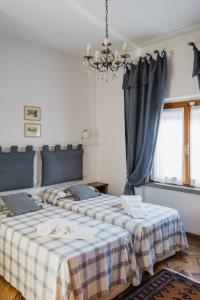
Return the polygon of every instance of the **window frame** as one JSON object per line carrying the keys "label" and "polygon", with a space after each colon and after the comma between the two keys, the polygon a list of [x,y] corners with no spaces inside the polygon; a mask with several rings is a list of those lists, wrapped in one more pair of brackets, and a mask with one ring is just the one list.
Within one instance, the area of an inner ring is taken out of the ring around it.
{"label": "window frame", "polygon": [[[175,184],[171,185],[182,186],[190,187],[194,188],[195,187],[190,184],[190,137],[190,123],[191,111],[191,107],[198,106],[200,106],[200,100],[186,100],[188,101],[171,102],[165,103],[164,106],[164,110],[180,108],[184,108],[184,147],[183,152],[184,150],[183,169],[183,184],[181,185]],[[152,180],[150,181],[155,182],[161,183],[160,182]],[[166,182],[167,186],[168,185],[170,184]]]}

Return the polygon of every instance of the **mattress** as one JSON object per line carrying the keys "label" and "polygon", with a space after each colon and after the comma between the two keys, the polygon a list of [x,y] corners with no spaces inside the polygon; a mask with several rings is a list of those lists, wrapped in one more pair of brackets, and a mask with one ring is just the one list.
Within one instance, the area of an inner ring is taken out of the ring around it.
{"label": "mattress", "polygon": [[82,201],[76,201],[72,198],[59,199],[51,196],[51,192],[54,189],[48,189],[49,196],[45,198],[47,203],[55,205],[65,209],[71,211],[117,226],[127,230],[130,234],[133,245],[134,254],[136,257],[137,267],[140,271],[140,275],[145,271],[147,271],[153,275],[154,264],[159,261],[163,260],[179,251],[186,249],[188,246],[187,240],[180,215],[177,210],[167,207],[154,205],[149,203],[143,203],[144,208],[146,211],[147,215],[145,219],[134,219],[125,213],[121,206],[119,197],[111,196],[113,195],[102,194],[98,197],[89,199]]}
{"label": "mattress", "polygon": [[[130,259],[132,248],[130,237],[127,231],[91,218],[50,205],[45,205],[42,210],[14,217],[5,217],[1,220],[0,233],[0,274],[28,300],[44,300],[67,299],[71,300],[98,299],[109,294],[118,285],[127,285],[130,281],[134,284],[139,284],[137,274],[131,267],[133,262]],[[81,227],[83,224],[98,230],[95,239],[89,241],[83,240],[70,240],[65,238],[37,236],[36,227],[37,225],[50,219],[59,217],[75,222]]]}

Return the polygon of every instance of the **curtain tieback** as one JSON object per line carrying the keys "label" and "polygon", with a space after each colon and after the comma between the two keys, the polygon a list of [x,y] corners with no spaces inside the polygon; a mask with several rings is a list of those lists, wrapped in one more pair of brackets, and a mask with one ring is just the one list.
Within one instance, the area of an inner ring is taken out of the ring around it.
{"label": "curtain tieback", "polygon": [[126,185],[130,187],[132,186],[131,180],[130,180],[128,176],[126,180]]}

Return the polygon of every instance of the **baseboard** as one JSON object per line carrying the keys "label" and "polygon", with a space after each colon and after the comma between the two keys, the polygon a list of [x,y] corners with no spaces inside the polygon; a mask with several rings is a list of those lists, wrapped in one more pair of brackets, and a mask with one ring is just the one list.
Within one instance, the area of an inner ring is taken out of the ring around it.
{"label": "baseboard", "polygon": [[188,232],[186,232],[187,237],[197,238],[200,239],[200,235],[195,234]]}

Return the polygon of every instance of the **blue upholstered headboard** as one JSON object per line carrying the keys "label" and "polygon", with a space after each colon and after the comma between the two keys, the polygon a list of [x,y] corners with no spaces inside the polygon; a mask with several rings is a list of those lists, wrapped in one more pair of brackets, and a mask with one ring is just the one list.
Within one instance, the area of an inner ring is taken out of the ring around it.
{"label": "blue upholstered headboard", "polygon": [[81,144],[74,149],[72,145],[68,145],[66,150],[61,149],[60,145],[55,146],[55,150],[51,151],[47,145],[43,146],[43,150],[41,151],[42,163],[42,186],[45,186],[73,180],[79,180],[83,179],[83,149]]}
{"label": "blue upholstered headboard", "polygon": [[34,171],[34,158],[35,152],[32,146],[27,146],[25,152],[19,152],[17,146],[12,146],[9,152],[3,152],[0,146],[0,192],[5,191],[29,188],[33,187],[34,183],[33,177]]}

